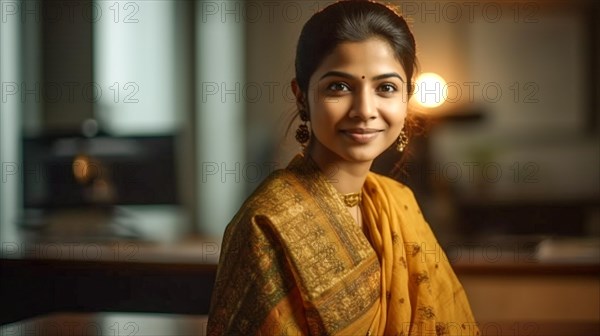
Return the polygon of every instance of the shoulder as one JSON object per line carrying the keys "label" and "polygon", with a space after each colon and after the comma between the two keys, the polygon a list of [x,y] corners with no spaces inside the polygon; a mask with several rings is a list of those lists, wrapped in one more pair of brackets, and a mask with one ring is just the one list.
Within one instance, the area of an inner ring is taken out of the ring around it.
{"label": "shoulder", "polygon": [[231,231],[240,227],[259,223],[256,222],[273,221],[281,213],[290,202],[293,202],[295,193],[295,176],[286,169],[281,169],[273,172],[259,185],[243,203],[227,227],[227,231]]}
{"label": "shoulder", "polygon": [[286,169],[281,169],[273,172],[263,181],[245,201],[240,210],[246,210],[258,214],[267,214],[264,212],[269,212],[275,205],[283,202],[293,197],[296,183],[296,179],[293,173]]}
{"label": "shoulder", "polygon": [[402,204],[404,209],[414,209],[417,214],[421,215],[421,210],[413,192],[408,186],[396,180],[386,176],[372,172],[369,172],[365,185],[371,195],[378,195],[388,200],[392,204],[398,205]]}
{"label": "shoulder", "polygon": [[366,180],[367,187],[374,188],[370,192],[384,191],[391,192],[395,195],[404,195],[409,197],[414,198],[414,194],[410,188],[404,184],[398,181],[387,176],[372,172],[370,172],[367,177],[367,182]]}

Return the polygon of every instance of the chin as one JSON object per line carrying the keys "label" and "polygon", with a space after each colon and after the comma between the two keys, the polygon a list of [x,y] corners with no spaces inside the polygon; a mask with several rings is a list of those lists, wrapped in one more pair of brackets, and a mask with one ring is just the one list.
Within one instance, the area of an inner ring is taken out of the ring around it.
{"label": "chin", "polygon": [[359,145],[350,145],[346,140],[338,141],[330,141],[327,146],[318,140],[310,145],[311,149],[308,149],[313,153],[317,151],[329,161],[343,160],[347,162],[364,163],[371,163],[390,146],[386,146],[385,141],[377,141],[369,144]]}
{"label": "chin", "polygon": [[384,150],[380,150],[377,148],[368,148],[372,146],[362,146],[355,148],[347,149],[347,148],[343,151],[343,155],[339,155],[346,160],[352,162],[371,162],[377,158],[378,156],[382,154]]}

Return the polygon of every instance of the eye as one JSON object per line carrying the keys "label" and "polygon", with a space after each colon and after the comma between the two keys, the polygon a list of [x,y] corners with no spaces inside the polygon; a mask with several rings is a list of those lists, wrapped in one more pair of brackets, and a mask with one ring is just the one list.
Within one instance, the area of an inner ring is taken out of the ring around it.
{"label": "eye", "polygon": [[394,84],[390,83],[384,83],[378,87],[377,91],[385,93],[393,93],[397,91],[397,87]]}
{"label": "eye", "polygon": [[328,90],[336,92],[343,91],[350,91],[350,89],[348,85],[346,83],[342,82],[333,82],[335,83],[331,83],[327,88]]}

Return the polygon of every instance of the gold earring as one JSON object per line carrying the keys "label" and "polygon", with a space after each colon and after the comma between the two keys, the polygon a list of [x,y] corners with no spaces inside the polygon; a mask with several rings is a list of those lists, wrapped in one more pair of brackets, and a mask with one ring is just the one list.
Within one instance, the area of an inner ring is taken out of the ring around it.
{"label": "gold earring", "polygon": [[308,120],[309,122],[308,114],[306,110],[302,110],[299,112],[300,118],[303,122],[303,124],[299,125],[298,130],[297,128],[295,137],[298,142],[302,145],[303,145],[308,141],[310,137],[310,133],[307,124]]}
{"label": "gold earring", "polygon": [[403,152],[406,147],[408,144],[409,140],[404,130],[403,128],[398,138],[398,142],[396,147],[397,151],[402,152]]}

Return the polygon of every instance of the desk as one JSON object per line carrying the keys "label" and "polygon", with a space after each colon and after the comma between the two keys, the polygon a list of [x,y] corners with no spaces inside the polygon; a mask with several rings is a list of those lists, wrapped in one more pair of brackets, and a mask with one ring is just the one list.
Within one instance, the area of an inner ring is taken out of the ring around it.
{"label": "desk", "polygon": [[5,325],[0,326],[0,336],[76,336],[100,335],[123,336],[129,335],[146,336],[195,336],[206,335],[207,316],[164,314],[138,313],[56,313],[41,316]]}
{"label": "desk", "polygon": [[104,243],[54,243],[5,245],[0,264],[0,297],[2,301],[0,324],[12,322],[42,314],[61,311],[97,312],[116,311],[185,314],[207,314],[216,271],[219,251],[217,242],[192,237],[178,243],[164,244],[127,241]]}
{"label": "desk", "polygon": [[[453,263],[453,267],[467,294],[477,321],[552,321],[559,324],[577,323],[581,321],[600,323],[600,266],[594,255],[598,255],[597,243],[593,242],[589,253],[576,253],[582,257],[565,258],[569,253],[556,253],[563,256],[550,258],[548,253],[542,254],[535,250],[521,250],[512,248],[500,250],[490,243],[490,249],[470,247],[461,252],[454,251],[448,254]],[[531,330],[516,330],[511,335],[539,335]],[[585,246],[585,240],[569,242],[569,245]],[[488,334],[494,335],[492,323]],[[520,328],[527,325],[516,325]],[[600,333],[594,333],[590,335],[600,335]]]}
{"label": "desk", "polygon": [[[75,336],[109,335],[118,336],[132,335],[153,336],[206,336],[207,316],[200,316],[167,314],[98,313],[94,314],[82,313],[60,313],[45,315],[6,325],[0,327],[0,336]],[[508,336],[525,335],[546,336],[584,336],[597,335],[600,331],[600,324],[596,322],[577,322],[523,321],[510,322],[500,321],[498,322],[480,322],[479,325],[483,335]]]}

